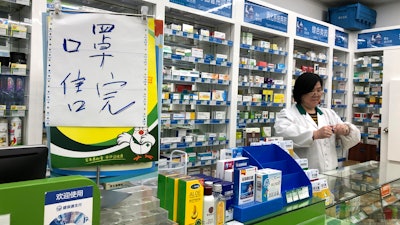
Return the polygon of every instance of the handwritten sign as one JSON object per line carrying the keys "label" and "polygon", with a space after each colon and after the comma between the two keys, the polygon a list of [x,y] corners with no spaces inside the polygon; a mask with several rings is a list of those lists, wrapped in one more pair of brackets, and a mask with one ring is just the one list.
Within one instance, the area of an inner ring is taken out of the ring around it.
{"label": "handwritten sign", "polygon": [[134,17],[122,15],[84,13],[77,14],[62,13],[62,14],[51,14],[48,37],[48,53],[45,121],[47,126],[111,127],[147,126],[147,32],[147,22],[143,21],[141,17]]}

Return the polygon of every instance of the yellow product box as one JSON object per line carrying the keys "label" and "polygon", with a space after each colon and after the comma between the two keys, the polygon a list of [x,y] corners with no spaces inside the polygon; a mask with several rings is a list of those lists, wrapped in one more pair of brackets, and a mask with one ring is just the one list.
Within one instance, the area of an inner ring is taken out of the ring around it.
{"label": "yellow product box", "polygon": [[276,103],[284,103],[285,99],[285,95],[281,93],[275,93],[274,96],[273,102]]}
{"label": "yellow product box", "polygon": [[194,112],[186,112],[185,115],[186,113],[185,118],[185,119],[194,120],[196,117],[196,113]]}
{"label": "yellow product box", "polygon": [[26,64],[12,63],[11,64],[11,74],[16,75],[26,75],[27,66]]}
{"label": "yellow product box", "polygon": [[196,177],[191,177],[187,178],[179,179],[178,184],[178,205],[177,222],[181,225],[197,225],[202,224],[203,201],[204,193],[204,179]]}
{"label": "yellow product box", "polygon": [[186,24],[182,24],[182,31],[190,33],[194,33],[194,29],[193,25]]}
{"label": "yellow product box", "polygon": [[273,90],[263,90],[262,93],[265,97],[265,101],[270,102],[272,101],[274,92]]}
{"label": "yellow product box", "polygon": [[178,183],[179,179],[187,178],[191,176],[182,174],[179,174],[175,175],[166,177],[166,183],[165,188],[166,196],[165,209],[168,210],[168,217],[170,220],[177,221],[178,193]]}
{"label": "yellow product box", "polygon": [[12,24],[11,27],[11,36],[13,37],[22,38],[26,38],[27,36],[27,27],[25,26],[14,24]]}
{"label": "yellow product box", "polygon": [[211,92],[198,92],[198,100],[211,100]]}

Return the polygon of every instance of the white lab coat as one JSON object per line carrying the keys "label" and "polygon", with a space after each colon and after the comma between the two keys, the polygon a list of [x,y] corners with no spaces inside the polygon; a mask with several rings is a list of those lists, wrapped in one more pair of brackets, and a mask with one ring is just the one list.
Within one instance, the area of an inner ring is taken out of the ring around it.
{"label": "white lab coat", "polygon": [[[301,158],[307,158],[309,163],[309,168],[315,168],[322,172],[338,168],[337,153],[335,143],[336,135],[332,135],[330,138],[313,140],[312,137],[315,130],[327,125],[335,125],[343,122],[337,114],[333,110],[325,108],[318,108],[317,112],[318,120],[318,126],[307,112],[302,107],[299,109],[294,103],[291,108],[282,110],[277,114],[274,127],[275,129],[275,135],[283,137],[284,139],[293,140],[295,153]],[[344,149],[348,149],[360,142],[361,137],[359,129],[352,124],[346,122],[344,123],[350,126],[350,134],[346,136],[340,135],[339,138],[342,139],[342,144]]]}

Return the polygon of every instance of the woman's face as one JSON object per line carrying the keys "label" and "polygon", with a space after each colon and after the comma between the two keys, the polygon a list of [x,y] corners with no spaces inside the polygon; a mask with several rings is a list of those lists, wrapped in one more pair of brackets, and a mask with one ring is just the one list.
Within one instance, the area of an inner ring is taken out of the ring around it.
{"label": "woman's face", "polygon": [[310,109],[315,108],[320,102],[321,97],[323,93],[323,89],[320,82],[317,82],[312,91],[302,96],[302,105],[307,108]]}

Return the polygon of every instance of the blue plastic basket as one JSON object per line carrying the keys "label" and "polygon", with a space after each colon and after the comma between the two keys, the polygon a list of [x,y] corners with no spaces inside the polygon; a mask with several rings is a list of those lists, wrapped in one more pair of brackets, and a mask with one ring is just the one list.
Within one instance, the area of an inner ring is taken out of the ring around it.
{"label": "blue plastic basket", "polygon": [[328,21],[332,24],[339,26],[345,29],[352,30],[357,30],[368,29],[372,27],[376,22],[376,18],[377,14],[376,11],[366,6],[359,3],[349,5],[335,8],[329,8],[328,13]]}

